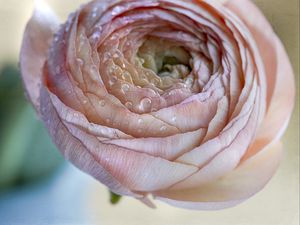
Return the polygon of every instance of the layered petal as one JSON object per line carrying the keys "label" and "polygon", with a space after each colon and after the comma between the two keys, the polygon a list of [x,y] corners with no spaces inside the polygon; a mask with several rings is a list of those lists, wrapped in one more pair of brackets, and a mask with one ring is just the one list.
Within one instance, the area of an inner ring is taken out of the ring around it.
{"label": "layered petal", "polygon": [[154,194],[155,198],[175,206],[191,209],[212,210],[216,210],[235,206],[250,197],[263,188],[274,174],[280,162],[282,151],[282,146],[280,143],[276,142],[267,147],[250,159],[246,161],[237,168],[223,177],[207,184],[191,189],[175,190],[165,190]]}
{"label": "layered petal", "polygon": [[32,16],[26,26],[24,33],[20,54],[20,67],[23,80],[26,91],[29,99],[32,103],[37,111],[38,113],[40,110],[40,98],[39,100],[42,75],[42,69],[46,61],[49,47],[53,38],[54,33],[58,27],[59,23],[57,17],[45,3],[41,1],[39,1],[34,11]]}
{"label": "layered petal", "polygon": [[265,117],[260,127],[255,141],[244,156],[243,161],[254,155],[259,151],[272,142],[278,141],[287,127],[289,121],[294,107],[295,91],[295,82],[292,68],[287,54],[281,42],[275,34],[271,26],[261,12],[251,1],[245,0],[240,1],[232,0],[228,0],[224,5],[241,18],[248,27],[252,34],[256,42],[263,60],[264,66],[266,72],[267,88],[267,99],[268,109]]}

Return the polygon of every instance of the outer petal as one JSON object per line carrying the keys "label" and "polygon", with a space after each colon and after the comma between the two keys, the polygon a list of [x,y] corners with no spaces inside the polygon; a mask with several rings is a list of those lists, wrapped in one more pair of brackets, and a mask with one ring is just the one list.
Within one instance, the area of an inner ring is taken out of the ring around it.
{"label": "outer petal", "polygon": [[178,191],[173,191],[167,190],[155,193],[154,195],[158,199],[166,202],[172,205],[179,207],[191,209],[212,210],[221,209],[234,206],[250,197],[264,187],[276,170],[279,164],[281,157],[281,144],[278,142],[269,146],[253,157],[242,164],[237,168],[226,176],[218,180],[194,189],[186,189]]}
{"label": "outer petal", "polygon": [[170,186],[179,181],[189,176],[197,170],[196,167],[168,161],[161,158],[142,153],[136,152],[129,149],[117,146],[113,144],[105,144],[89,132],[82,130],[78,127],[73,125],[73,121],[79,116],[79,112],[75,113],[65,109],[67,106],[65,105],[56,98],[52,97],[53,94],[43,88],[42,103],[42,111],[43,119],[47,124],[51,135],[66,158],[68,159],[81,169],[90,174],[103,183],[115,192],[127,195],[133,195],[129,190],[141,191],[144,192],[163,189]]}
{"label": "outer petal", "polygon": [[53,140],[64,155],[64,156],[80,169],[91,175],[96,179],[99,180],[113,191],[119,194],[128,195],[138,197],[142,197],[139,195],[134,193],[125,187],[103,168],[97,160],[94,155],[89,152],[81,141],[72,135],[62,121],[57,112],[51,101],[48,90],[42,87],[41,92],[41,109],[42,117],[46,124],[51,136],[52,136]]}
{"label": "outer petal", "polygon": [[20,55],[20,66],[21,72],[23,79],[25,88],[28,94],[30,100],[38,112],[40,111],[40,104],[39,100],[41,83],[42,69],[46,60],[49,47],[55,30],[58,26],[58,20],[56,16],[44,2],[38,1],[35,8],[34,12],[25,29],[22,44]]}
{"label": "outer petal", "polygon": [[227,7],[233,12],[239,16],[248,27],[252,34],[257,44],[264,63],[267,78],[267,94],[268,108],[266,116],[258,132],[256,140],[250,148],[244,158],[244,160],[250,157],[263,148],[272,141],[277,141],[282,135],[287,126],[293,110],[295,94],[295,83],[292,68],[286,52],[282,44],[275,34],[267,20],[255,5],[250,0],[228,0],[225,5]]}

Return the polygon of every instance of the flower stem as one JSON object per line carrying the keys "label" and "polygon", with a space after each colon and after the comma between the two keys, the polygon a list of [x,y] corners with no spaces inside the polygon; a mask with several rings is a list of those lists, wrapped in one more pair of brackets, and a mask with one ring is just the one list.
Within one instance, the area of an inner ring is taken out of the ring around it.
{"label": "flower stem", "polygon": [[120,200],[122,196],[115,193],[111,191],[110,192],[110,203],[114,205],[118,203]]}

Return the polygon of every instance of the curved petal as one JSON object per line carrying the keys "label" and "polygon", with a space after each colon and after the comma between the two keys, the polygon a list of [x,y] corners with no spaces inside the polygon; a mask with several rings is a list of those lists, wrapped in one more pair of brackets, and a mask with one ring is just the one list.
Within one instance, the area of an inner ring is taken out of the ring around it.
{"label": "curved petal", "polygon": [[[117,189],[115,193],[120,193],[125,187],[131,190],[146,192],[165,188],[189,176],[198,169],[194,166],[171,162],[162,158],[156,157],[146,154],[132,151],[129,149],[110,144],[105,144],[93,135],[86,132],[78,127],[73,125],[70,121],[76,121],[79,114],[75,114],[67,115],[71,112],[64,109],[66,106],[56,98],[50,97],[51,93],[43,89],[43,104],[42,111],[43,119],[49,127],[51,135],[54,139],[66,158],[70,160],[81,169],[87,172],[106,185],[112,190]],[[122,183],[122,189],[118,186]],[[126,195],[133,195],[130,192]],[[57,101],[52,103],[52,99]],[[86,164],[92,164],[87,167]],[[85,157],[88,159],[83,159]]]}
{"label": "curved petal", "polygon": [[272,29],[272,28],[266,19],[257,7],[250,0],[228,0],[225,5],[230,10],[240,17],[250,30],[257,44],[265,66],[267,84],[267,99],[268,107],[266,115],[258,132],[256,140],[249,149],[243,159],[244,160],[252,156],[263,148],[272,141],[277,141],[282,135],[287,126],[294,107],[295,89],[295,83],[292,68],[286,52],[282,44]]}
{"label": "curved petal", "polygon": [[141,152],[154,156],[163,158],[168,160],[172,160],[176,159],[180,155],[186,152],[191,150],[200,144],[202,140],[206,133],[206,129],[200,129],[192,132],[182,133],[171,136],[160,138],[146,138],[124,139],[120,139],[108,140],[103,143],[111,144],[130,149],[134,151]]}
{"label": "curved petal", "polygon": [[108,187],[114,192],[119,194],[133,196],[139,198],[143,197],[139,194],[134,193],[123,185],[118,181],[109,173],[104,169],[100,163],[86,148],[80,140],[73,136],[71,134],[58,115],[56,110],[51,101],[48,90],[41,88],[41,106],[43,110],[41,110],[42,118],[45,122],[50,134],[57,146],[60,150],[66,159],[70,160],[73,164],[79,168],[92,176],[96,179],[100,181]]}
{"label": "curved petal", "polygon": [[263,188],[275,172],[279,164],[281,157],[281,143],[277,142],[269,146],[259,153],[250,159],[246,161],[234,170],[224,177],[213,182],[193,189],[186,189],[175,191],[166,190],[155,193],[154,195],[156,199],[163,201],[174,206],[191,209],[214,210],[231,207],[242,202]]}
{"label": "curved petal", "polygon": [[20,66],[21,72],[23,79],[24,85],[27,92],[30,100],[34,106],[38,113],[40,109],[40,104],[39,99],[42,73],[42,69],[46,60],[48,49],[50,45],[53,35],[54,31],[58,28],[58,20],[56,16],[46,4],[42,1],[38,1],[32,16],[27,25],[24,33],[20,55]]}

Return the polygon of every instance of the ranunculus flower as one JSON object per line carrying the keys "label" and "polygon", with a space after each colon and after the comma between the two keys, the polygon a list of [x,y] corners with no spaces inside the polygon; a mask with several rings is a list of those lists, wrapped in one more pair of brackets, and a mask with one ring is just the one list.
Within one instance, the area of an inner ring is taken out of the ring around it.
{"label": "ranunculus flower", "polygon": [[20,62],[25,88],[34,107],[45,123],[54,141],[65,157],[82,170],[91,175],[116,193],[135,197],[150,205],[147,195],[179,207],[198,209],[218,209],[233,206],[248,198],[263,188],[274,173],[280,161],[281,147],[279,140],[287,126],[294,104],[294,80],[291,66],[283,46],[262,14],[249,0],[214,1],[210,0],[132,0],[128,1],[112,0],[96,0],[82,6],[79,10],[69,16],[68,22],[60,26],[51,10],[38,6],[26,28],[21,53]]}

